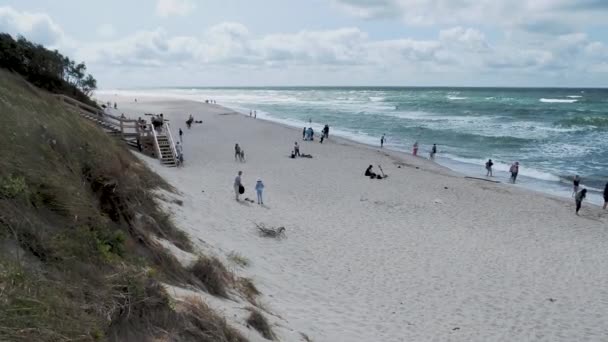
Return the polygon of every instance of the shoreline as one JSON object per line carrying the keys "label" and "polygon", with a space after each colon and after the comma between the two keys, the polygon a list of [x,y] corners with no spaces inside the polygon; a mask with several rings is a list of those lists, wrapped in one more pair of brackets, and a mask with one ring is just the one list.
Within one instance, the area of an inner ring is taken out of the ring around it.
{"label": "shoreline", "polygon": [[[427,160],[376,148],[330,135],[329,143],[302,142],[300,130],[274,122],[250,119],[224,107],[192,101],[144,99],[135,104],[132,99],[112,98],[126,114],[163,112],[176,131],[191,112],[204,123],[184,132],[185,166],[179,169],[163,167],[157,160],[147,159],[148,165],[178,190],[182,205],[166,203],[177,225],[192,237],[200,249],[223,259],[234,250],[252,262],[241,274],[253,279],[283,341],[300,341],[288,332],[302,331],[316,341],[357,341],[444,340],[461,341],[524,340],[541,335],[553,341],[570,341],[582,336],[587,340],[607,339],[602,318],[608,313],[607,292],[599,285],[608,281],[607,275],[597,270],[608,269],[608,248],[607,213],[585,203],[580,217],[574,216],[574,203],[526,189],[474,180],[463,181],[464,176]],[[263,206],[235,200],[232,186],[237,170],[244,171],[245,197],[252,198],[255,179],[262,178],[266,186]],[[260,238],[253,223],[286,228],[286,238],[279,241]],[[362,175],[368,164],[381,165],[389,178],[373,181]],[[295,140],[301,145],[301,151],[312,154],[315,158],[288,158]],[[246,151],[246,163],[234,161],[234,145],[237,141]]]}
{"label": "shoreline", "polygon": [[[549,180],[533,177],[520,173],[517,184],[508,183],[509,173],[503,170],[494,170],[495,176],[490,178],[485,176],[484,166],[462,161],[457,158],[452,158],[441,155],[441,148],[435,161],[423,156],[414,157],[409,150],[394,147],[390,145],[382,149],[370,142],[358,141],[356,137],[349,137],[339,133],[330,133],[333,139],[339,138],[356,146],[374,149],[375,148],[379,151],[387,151],[396,157],[410,160],[424,160],[429,163],[446,169],[462,177],[485,178],[525,191],[531,191],[552,198],[557,198],[570,202],[574,201],[571,195],[571,181],[558,175],[552,175],[559,180]],[[284,119],[273,117],[271,113],[260,112],[257,119],[272,123],[298,131],[301,124],[309,128],[309,124],[293,119]],[[589,191],[585,204],[601,207],[603,206],[602,189],[582,185]],[[187,96],[174,95],[166,96],[158,96],[142,92],[136,93],[138,97],[145,98],[153,98],[171,101],[189,101],[196,103],[205,104],[204,101],[195,100]],[[215,104],[218,106],[247,117],[247,108],[236,105],[229,105]],[[102,91],[104,97],[116,96],[109,94],[113,91]],[[321,123],[312,122],[313,128],[322,126]],[[539,171],[533,169],[534,173]]]}

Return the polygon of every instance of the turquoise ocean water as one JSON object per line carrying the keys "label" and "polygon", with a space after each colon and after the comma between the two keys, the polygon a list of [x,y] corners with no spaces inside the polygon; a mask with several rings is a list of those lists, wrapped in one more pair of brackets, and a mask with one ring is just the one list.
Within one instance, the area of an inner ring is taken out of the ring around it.
{"label": "turquoise ocean water", "polygon": [[421,147],[421,154],[427,158],[432,143],[438,144],[439,155],[436,162],[468,175],[485,176],[484,162],[491,157],[495,163],[495,179],[506,182],[508,166],[518,160],[521,165],[519,185],[566,197],[571,197],[571,179],[576,173],[582,177],[584,186],[591,190],[590,200],[598,204],[602,202],[600,193],[608,179],[608,89],[476,88],[408,88],[378,87],[362,88],[298,87],[293,88],[181,88],[134,90],[127,92],[135,96],[139,93],[149,93],[201,101],[214,98],[218,103],[246,113],[253,109],[257,110],[259,118],[276,121],[301,128],[311,119],[317,132],[325,123],[331,126],[331,133],[367,144],[378,145],[381,134],[386,134],[388,140],[387,147],[409,153],[414,142],[418,141]]}

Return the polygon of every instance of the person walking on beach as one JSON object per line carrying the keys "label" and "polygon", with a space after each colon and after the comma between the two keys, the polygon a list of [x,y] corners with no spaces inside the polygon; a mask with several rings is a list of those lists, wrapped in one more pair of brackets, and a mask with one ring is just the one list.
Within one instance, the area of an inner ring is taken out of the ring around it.
{"label": "person walking on beach", "polygon": [[327,139],[329,138],[329,126],[326,124],[323,129],[323,133],[326,140]]}
{"label": "person walking on beach", "polygon": [[242,193],[241,190],[244,192],[241,179],[242,173],[242,171],[238,171],[237,177],[235,178],[234,183],[234,188],[236,201],[239,201],[239,195]]}
{"label": "person walking on beach", "polygon": [[418,142],[416,141],[413,146],[413,156],[417,156],[418,151],[419,147]]}
{"label": "person walking on beach", "polygon": [[296,156],[300,156],[300,152],[298,143],[296,142],[295,141],[294,148],[294,157]]}
{"label": "person walking on beach", "polygon": [[437,154],[437,149],[436,144],[433,144],[433,146],[430,153],[430,159],[434,159],[436,152]]}
{"label": "person walking on beach", "polygon": [[577,193],[575,197],[576,209],[576,215],[579,215],[579,211],[581,208],[583,200],[586,198],[587,189],[582,189],[581,191]]}
{"label": "person walking on beach", "polygon": [[306,140],[306,131],[307,133],[306,127],[303,128],[303,132],[302,134],[303,140]]}
{"label": "person walking on beach", "polygon": [[250,109],[249,117],[252,117],[253,115],[252,109],[251,111]]}
{"label": "person walking on beach", "polygon": [[517,176],[518,176],[519,168],[519,162],[516,161],[514,164],[512,164],[509,171],[510,171],[511,175],[510,179],[513,184],[515,184]]}
{"label": "person walking on beach", "polygon": [[183,142],[183,138],[182,135],[183,137],[183,132],[181,128],[179,128],[179,136],[180,142],[184,143]]}
{"label": "person walking on beach", "polygon": [[238,143],[235,146],[235,161],[239,160],[241,155],[241,149]]}
{"label": "person walking on beach", "polygon": [[493,163],[491,159],[489,159],[486,163],[485,168],[486,166],[487,174],[486,172],[486,177],[492,177],[493,175],[492,166],[493,168]]}
{"label": "person walking on beach", "polygon": [[257,110],[254,110],[254,119],[257,119]]}
{"label": "person walking on beach", "polygon": [[605,210],[607,208],[608,204],[608,183],[606,183],[605,188],[603,192],[603,196],[604,202],[603,209]]}
{"label": "person walking on beach", "polygon": [[263,193],[264,185],[261,179],[259,178],[258,178],[256,183],[255,188],[257,196],[258,203],[259,205],[263,205]]}
{"label": "person walking on beach", "polygon": [[574,179],[573,180],[573,197],[575,197],[578,192],[581,179],[580,179],[579,175],[575,175]]}
{"label": "person walking on beach", "polygon": [[181,142],[177,142],[175,147],[177,155],[178,162],[178,166],[181,166],[183,163],[183,149],[181,144],[179,143]]}
{"label": "person walking on beach", "polygon": [[383,134],[380,140],[381,146],[382,149],[383,147],[383,146],[386,140],[385,134]]}

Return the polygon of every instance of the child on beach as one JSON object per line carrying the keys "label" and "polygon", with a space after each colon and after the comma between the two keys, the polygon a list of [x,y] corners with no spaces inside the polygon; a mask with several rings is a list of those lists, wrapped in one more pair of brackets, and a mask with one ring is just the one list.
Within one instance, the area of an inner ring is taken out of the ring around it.
{"label": "child on beach", "polygon": [[491,159],[489,159],[486,163],[485,167],[486,167],[487,172],[486,177],[490,176],[491,178],[493,175],[493,173],[492,169],[493,163]]}
{"label": "child on beach", "polygon": [[295,142],[294,149],[294,157],[296,156],[300,156],[299,146],[297,142]]}
{"label": "child on beach", "polygon": [[519,162],[515,162],[515,163],[511,165],[510,169],[511,175],[510,179],[513,184],[515,184],[517,176],[518,176],[519,168]]}
{"label": "child on beach", "polygon": [[241,181],[242,171],[238,171],[237,177],[235,178],[234,183],[234,188],[236,199],[236,201],[239,201],[239,196],[242,192],[241,193],[241,188],[244,188]]}
{"label": "child on beach", "polygon": [[259,178],[258,178],[256,183],[255,188],[257,196],[258,203],[259,205],[263,205],[263,199],[262,195],[263,193],[264,185],[261,179]]}
{"label": "child on beach", "polygon": [[244,149],[241,148],[240,154],[239,157],[240,162],[245,162],[245,154]]}
{"label": "child on beach", "polygon": [[417,156],[419,146],[417,141],[416,141],[413,146],[413,153],[412,151],[413,156]]}
{"label": "child on beach", "polygon": [[579,187],[581,179],[580,179],[579,175],[575,175],[574,179],[573,180],[573,197],[575,197],[578,192]]}
{"label": "child on beach", "polygon": [[306,127],[304,127],[303,130],[302,134],[303,140],[306,140]]}
{"label": "child on beach", "polygon": [[585,199],[587,191],[587,189],[582,189],[581,191],[577,193],[575,197],[576,209],[576,215],[579,215],[579,210],[580,210],[582,205],[582,201]]}
{"label": "child on beach", "polygon": [[386,140],[385,135],[386,134],[383,134],[380,140],[381,146],[382,149],[383,147],[383,146]]}
{"label": "child on beach", "polygon": [[241,155],[241,149],[238,143],[235,146],[235,161],[239,160]]}

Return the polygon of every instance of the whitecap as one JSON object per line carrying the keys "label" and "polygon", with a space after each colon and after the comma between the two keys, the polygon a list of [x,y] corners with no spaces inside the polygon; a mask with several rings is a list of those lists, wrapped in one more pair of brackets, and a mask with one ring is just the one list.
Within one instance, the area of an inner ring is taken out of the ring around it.
{"label": "whitecap", "polygon": [[461,97],[449,95],[448,97],[447,95],[447,99],[452,100],[464,100],[468,98],[466,97]]}
{"label": "whitecap", "polygon": [[538,101],[545,103],[574,103],[578,101],[577,99],[552,99],[542,98]]}
{"label": "whitecap", "polygon": [[570,95],[566,97],[571,98],[575,99],[578,98],[582,98],[582,96],[576,95]]}

